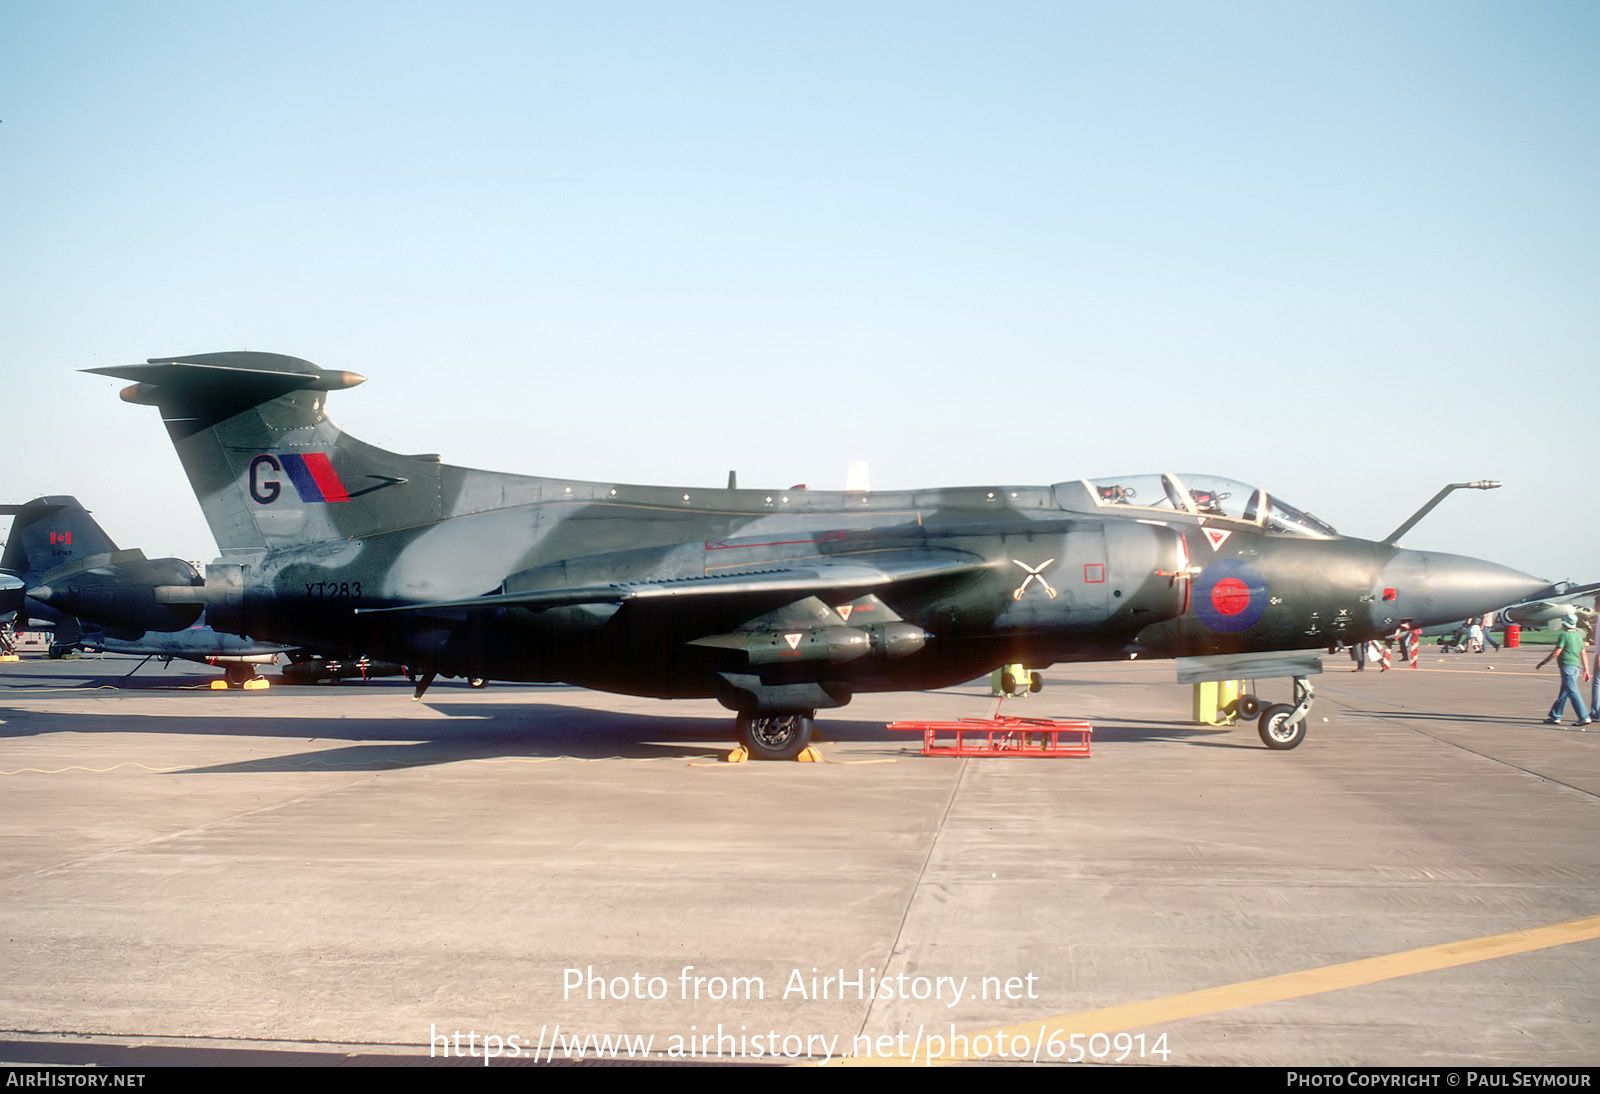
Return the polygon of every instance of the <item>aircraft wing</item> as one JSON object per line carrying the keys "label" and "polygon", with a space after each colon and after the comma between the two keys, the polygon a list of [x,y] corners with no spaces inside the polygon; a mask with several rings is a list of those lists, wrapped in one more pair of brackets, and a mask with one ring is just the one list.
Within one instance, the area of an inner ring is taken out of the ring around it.
{"label": "aircraft wing", "polygon": [[488,610],[517,607],[539,611],[564,606],[681,600],[687,603],[747,597],[783,601],[821,594],[864,593],[910,582],[974,576],[991,568],[991,563],[924,552],[910,552],[887,558],[830,557],[810,559],[786,567],[734,574],[503,592],[455,601],[425,602],[381,608],[356,608],[358,614],[447,610]]}
{"label": "aircraft wing", "polygon": [[1514,608],[1547,601],[1566,600],[1576,599],[1581,596],[1600,592],[1600,583],[1577,585],[1570,582],[1556,582],[1536,594],[1507,607]]}
{"label": "aircraft wing", "polygon": [[263,642],[244,637],[213,631],[210,627],[199,626],[178,632],[149,632],[132,639],[121,639],[103,632],[88,632],[83,636],[82,645],[91,650],[140,656],[173,657],[203,662],[215,658],[269,657],[296,648],[281,643]]}

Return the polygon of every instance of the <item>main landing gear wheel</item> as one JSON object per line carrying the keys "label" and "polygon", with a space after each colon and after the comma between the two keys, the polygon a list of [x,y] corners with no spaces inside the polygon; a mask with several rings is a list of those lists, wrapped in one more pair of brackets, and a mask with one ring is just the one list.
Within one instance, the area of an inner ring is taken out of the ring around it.
{"label": "main landing gear wheel", "polygon": [[813,712],[770,715],[756,715],[740,714],[736,722],[739,740],[752,760],[794,760],[809,745],[813,732]]}
{"label": "main landing gear wheel", "polygon": [[1303,717],[1298,721],[1290,721],[1296,708],[1288,704],[1275,704],[1268,707],[1261,715],[1259,723],[1259,733],[1263,742],[1270,750],[1287,750],[1295,748],[1305,739],[1306,725]]}
{"label": "main landing gear wheel", "polygon": [[233,664],[225,667],[224,676],[229,685],[241,687],[246,683],[255,678],[255,671],[251,666],[242,664]]}

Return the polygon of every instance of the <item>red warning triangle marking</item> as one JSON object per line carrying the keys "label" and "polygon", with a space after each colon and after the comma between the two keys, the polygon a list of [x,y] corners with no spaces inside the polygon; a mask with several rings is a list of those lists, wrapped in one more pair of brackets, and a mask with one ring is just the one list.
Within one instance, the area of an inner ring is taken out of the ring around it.
{"label": "red warning triangle marking", "polygon": [[797,648],[800,641],[803,636],[799,631],[792,633],[788,633],[783,635],[784,640],[792,650]]}
{"label": "red warning triangle marking", "polygon": [[1208,528],[1201,528],[1203,532],[1211,543],[1214,550],[1220,549],[1223,544],[1231,534],[1229,530],[1224,530]]}
{"label": "red warning triangle marking", "polygon": [[836,608],[836,610],[843,620],[848,622],[850,616],[854,606],[850,604],[846,604]]}

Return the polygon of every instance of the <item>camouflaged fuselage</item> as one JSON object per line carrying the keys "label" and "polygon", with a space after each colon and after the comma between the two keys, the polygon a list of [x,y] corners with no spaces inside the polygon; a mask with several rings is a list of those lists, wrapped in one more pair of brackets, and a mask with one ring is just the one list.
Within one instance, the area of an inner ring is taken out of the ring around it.
{"label": "camouflaged fuselage", "polygon": [[159,406],[224,556],[208,569],[204,598],[212,625],[258,638],[397,661],[419,671],[527,681],[562,681],[603,690],[666,697],[716,696],[739,709],[780,710],[839,705],[854,692],[936,687],[970,679],[1001,665],[1310,649],[1387,634],[1403,622],[1439,622],[1495,607],[1542,583],[1496,566],[1327,534],[1277,529],[1265,510],[1215,507],[1167,475],[1164,508],[1142,508],[1089,483],[863,492],[639,486],[491,473],[383,451],[342,433],[324,414],[326,392],[360,380],[275,354],[217,354],[101,371],[139,381],[124,398]]}

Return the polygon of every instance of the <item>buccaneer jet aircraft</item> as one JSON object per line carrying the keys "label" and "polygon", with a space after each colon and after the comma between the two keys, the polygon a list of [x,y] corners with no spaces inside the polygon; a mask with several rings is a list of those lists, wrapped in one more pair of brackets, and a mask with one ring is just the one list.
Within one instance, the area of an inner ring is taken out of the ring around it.
{"label": "buccaneer jet aircraft", "polygon": [[492,473],[381,450],[343,433],[324,412],[328,395],[365,379],[276,354],[230,351],[87,371],[134,381],[122,398],[158,408],[223,554],[198,586],[182,582],[157,592],[162,603],[203,605],[213,627],[289,645],[364,651],[419,671],[418,698],[437,674],[554,682],[659,698],[714,697],[736,713],[740,737],[756,758],[792,758],[808,744],[816,710],[844,706],[855,693],[934,688],[971,680],[1006,664],[1179,657],[1180,679],[1296,676],[1298,704],[1268,707],[1260,731],[1269,747],[1292,748],[1303,738],[1314,649],[1388,634],[1404,623],[1443,623],[1528,598],[1547,583],[1492,563],[1350,538],[1266,491],[1210,475],[1152,475],[1044,485],[841,492],[649,486]]}

